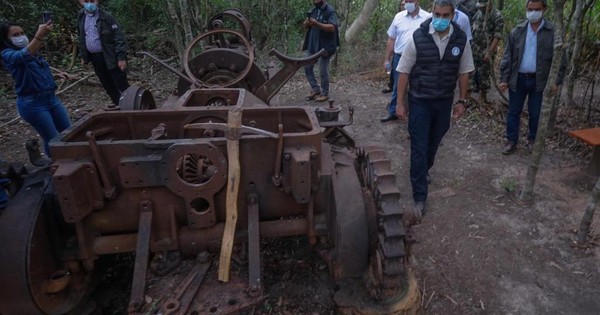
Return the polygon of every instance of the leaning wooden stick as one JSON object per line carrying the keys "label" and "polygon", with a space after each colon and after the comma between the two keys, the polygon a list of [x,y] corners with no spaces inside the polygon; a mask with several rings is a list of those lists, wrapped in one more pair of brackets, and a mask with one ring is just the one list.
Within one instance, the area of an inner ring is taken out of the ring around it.
{"label": "leaning wooden stick", "polygon": [[228,177],[226,197],[226,218],[221,247],[218,275],[218,280],[224,282],[229,282],[230,265],[238,213],[238,204],[237,204],[240,180],[239,142],[242,112],[240,108],[234,108],[228,112],[228,129],[226,134],[227,138],[228,170]]}

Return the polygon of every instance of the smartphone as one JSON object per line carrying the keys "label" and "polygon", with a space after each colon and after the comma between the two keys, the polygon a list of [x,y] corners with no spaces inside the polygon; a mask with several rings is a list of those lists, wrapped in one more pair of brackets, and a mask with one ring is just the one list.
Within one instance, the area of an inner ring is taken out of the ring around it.
{"label": "smartphone", "polygon": [[52,21],[52,13],[48,11],[44,11],[42,14],[42,23],[45,24],[50,21]]}
{"label": "smartphone", "polygon": [[309,12],[306,12],[306,17],[308,20],[311,16],[311,11],[307,11]]}

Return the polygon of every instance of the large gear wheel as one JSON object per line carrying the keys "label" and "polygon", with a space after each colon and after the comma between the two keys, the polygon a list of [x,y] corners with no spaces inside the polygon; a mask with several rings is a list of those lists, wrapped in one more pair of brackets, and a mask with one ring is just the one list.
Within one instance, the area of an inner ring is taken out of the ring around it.
{"label": "large gear wheel", "polygon": [[359,149],[359,174],[363,188],[363,193],[371,225],[375,224],[376,228],[371,227],[369,234],[371,248],[368,275],[368,286],[371,296],[377,300],[384,301],[397,298],[403,295],[407,285],[407,273],[405,268],[406,260],[406,231],[402,221],[403,214],[399,204],[400,192],[396,183],[396,177],[391,168],[391,163],[382,149],[375,146]]}
{"label": "large gear wheel", "polygon": [[0,217],[0,243],[4,246],[0,261],[0,314],[66,314],[72,311],[77,314],[82,313],[74,310],[84,304],[86,296],[92,288],[92,271],[87,269],[79,262],[74,254],[70,258],[67,253],[76,253],[76,248],[65,248],[71,232],[60,216],[57,200],[53,197],[54,193],[49,182],[50,174],[43,170],[33,174],[26,178],[23,186],[11,201],[5,211]]}

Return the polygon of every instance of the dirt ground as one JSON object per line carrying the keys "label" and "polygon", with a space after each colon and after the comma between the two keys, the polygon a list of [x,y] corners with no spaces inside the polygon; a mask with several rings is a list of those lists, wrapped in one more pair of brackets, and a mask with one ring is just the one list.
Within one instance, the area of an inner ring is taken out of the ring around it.
{"label": "dirt ground", "polygon": [[[500,154],[503,127],[496,122],[503,120],[486,108],[471,108],[461,120],[454,122],[440,149],[433,169],[427,213],[421,225],[415,227],[416,244],[412,248],[412,265],[423,293],[422,305],[426,314],[598,314],[600,310],[600,249],[597,245],[587,249],[573,248],[573,241],[590,192],[597,179],[582,170],[586,160],[564,150],[546,149],[538,175],[533,204],[524,206],[517,201],[521,183],[531,156],[522,145],[514,155],[506,156]],[[268,296],[264,303],[248,310],[248,314],[332,314],[336,311],[332,299],[336,286],[328,275],[326,267],[308,248],[306,239],[292,239],[263,241],[265,285]],[[358,141],[377,143],[386,149],[396,172],[402,196],[401,203],[408,210],[412,205],[409,177],[409,142],[406,122],[379,123],[379,119],[384,113],[390,94],[382,94],[383,79],[357,74],[333,79],[331,95],[346,114],[351,105],[355,110],[353,130]],[[37,135],[22,121],[9,122],[16,117],[14,98],[0,100],[0,157],[10,161],[25,161],[24,141]],[[82,84],[60,96],[74,120],[91,111],[100,110],[110,102],[98,85]],[[175,85],[175,77],[153,67],[132,67],[131,81],[151,86],[157,99],[163,99]],[[282,105],[317,105],[303,100],[308,88],[301,75],[297,76],[281,90],[278,101]],[[121,290],[106,296],[99,303],[105,314],[119,314],[128,298],[127,285],[120,285]],[[121,279],[130,278],[131,268],[119,270]],[[600,221],[598,213],[593,225],[593,231],[600,232]],[[106,276],[104,286],[110,287],[116,276]],[[4,71],[0,81],[9,82]],[[151,72],[160,76],[152,79]]]}

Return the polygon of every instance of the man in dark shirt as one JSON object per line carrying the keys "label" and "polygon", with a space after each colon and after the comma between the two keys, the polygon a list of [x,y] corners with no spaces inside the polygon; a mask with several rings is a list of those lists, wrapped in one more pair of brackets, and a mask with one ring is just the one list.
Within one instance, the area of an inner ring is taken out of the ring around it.
{"label": "man in dark shirt", "polygon": [[303,25],[308,29],[303,46],[303,50],[307,56],[313,55],[322,49],[327,50],[327,56],[319,58],[319,66],[321,85],[319,86],[314,73],[314,65],[309,65],[305,67],[305,73],[308,81],[311,87],[311,91],[306,99],[321,102],[329,100],[329,64],[332,56],[334,55],[339,44],[338,25],[338,20],[337,15],[333,7],[324,0],[313,0],[314,8],[310,12]]}
{"label": "man in dark shirt", "polygon": [[526,0],[526,12],[527,20],[516,25],[510,33],[500,65],[500,81],[499,88],[502,93],[509,89],[509,107],[506,119],[506,142],[501,153],[507,155],[516,151],[519,135],[520,118],[526,98],[528,103],[529,123],[529,131],[527,137],[527,148],[531,152],[536,137],[542,104],[544,91],[549,82],[553,91],[557,91],[564,77],[566,64],[565,59],[561,60],[559,71],[555,82],[548,81],[551,66],[554,55],[554,45],[561,42],[556,38],[554,24],[542,17],[547,8],[547,0]]}
{"label": "man in dark shirt", "polygon": [[104,88],[115,106],[119,105],[120,94],[129,87],[125,70],[127,66],[127,45],[125,36],[120,26],[116,21],[113,16],[98,7],[98,0],[78,0],[83,7],[78,16],[78,32],[80,55],[83,66],[91,61],[95,72]]}

